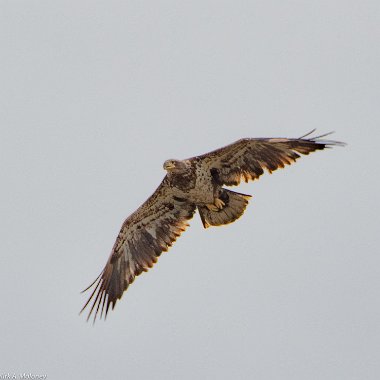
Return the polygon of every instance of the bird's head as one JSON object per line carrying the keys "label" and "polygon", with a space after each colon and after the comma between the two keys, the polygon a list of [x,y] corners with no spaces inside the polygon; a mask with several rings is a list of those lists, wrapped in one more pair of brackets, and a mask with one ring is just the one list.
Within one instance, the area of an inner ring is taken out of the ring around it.
{"label": "bird's head", "polygon": [[189,166],[187,162],[182,160],[171,159],[164,161],[163,167],[168,173],[181,174],[185,173],[188,170]]}

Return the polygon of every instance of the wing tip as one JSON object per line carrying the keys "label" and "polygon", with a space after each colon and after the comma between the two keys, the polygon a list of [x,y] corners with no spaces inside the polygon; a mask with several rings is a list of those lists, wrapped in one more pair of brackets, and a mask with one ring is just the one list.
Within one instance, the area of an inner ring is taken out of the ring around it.
{"label": "wing tip", "polygon": [[298,140],[304,140],[316,143],[322,145],[324,145],[324,148],[329,148],[333,146],[338,146],[343,147],[347,145],[347,143],[341,141],[333,140],[328,140],[330,139],[325,140],[324,138],[331,135],[335,133],[335,131],[331,131],[317,136],[311,137],[311,135],[316,131],[316,127],[314,129],[298,138],[300,139]]}
{"label": "wing tip", "polygon": [[[87,323],[90,319],[94,311],[95,311],[93,318],[93,325],[97,318],[100,310],[100,314],[98,319],[106,319],[108,312],[109,306],[112,302],[113,309],[116,300],[109,300],[109,296],[106,291],[107,285],[104,280],[104,274],[105,270],[103,270],[95,280],[86,288],[81,292],[81,294],[91,289],[95,284],[95,287],[90,295],[88,299],[78,314],[81,315],[84,311],[90,304],[92,300],[93,300],[90,310],[86,318]],[[105,317],[103,318],[103,312]],[[106,308],[105,313],[104,308]],[[95,298],[93,301],[94,296]]]}

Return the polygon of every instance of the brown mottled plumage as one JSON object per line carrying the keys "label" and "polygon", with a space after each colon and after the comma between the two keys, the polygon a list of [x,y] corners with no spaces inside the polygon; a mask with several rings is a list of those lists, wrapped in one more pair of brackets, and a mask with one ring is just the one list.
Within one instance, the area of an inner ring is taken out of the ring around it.
{"label": "brown mottled plumage", "polygon": [[106,265],[98,277],[86,290],[96,285],[82,312],[94,297],[88,317],[95,311],[94,322],[99,312],[106,317],[110,306],[113,308],[124,292],[139,274],[151,268],[163,251],[167,251],[188,225],[188,220],[192,218],[196,209],[198,209],[204,227],[224,225],[233,222],[242,215],[248,203],[249,195],[242,194],[223,188],[223,185],[230,186],[238,185],[242,180],[246,181],[258,179],[266,169],[269,173],[292,163],[302,154],[307,155],[312,152],[336,145],[345,145],[340,142],[320,139],[329,134],[312,138],[308,136],[314,131],[297,139],[279,138],[246,138],[206,154],[185,160],[168,160],[163,164],[168,173],[152,196],[124,221]]}

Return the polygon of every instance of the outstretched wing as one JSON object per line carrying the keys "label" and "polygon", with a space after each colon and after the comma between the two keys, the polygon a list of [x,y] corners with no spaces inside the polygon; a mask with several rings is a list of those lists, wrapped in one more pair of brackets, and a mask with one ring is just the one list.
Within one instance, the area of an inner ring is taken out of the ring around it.
{"label": "outstretched wing", "polygon": [[193,217],[195,206],[185,201],[180,201],[173,197],[165,176],[159,187],[149,199],[125,220],[118,235],[110,256],[102,272],[98,277],[85,291],[96,285],[91,295],[81,311],[82,312],[94,298],[87,320],[95,309],[94,322],[100,309],[101,310],[100,319],[105,311],[106,318],[110,304],[113,308],[118,300],[122,297],[123,293],[134,280],[136,276],[152,267],[162,252],[167,250],[188,225],[187,221]]}
{"label": "outstretched wing", "polygon": [[281,168],[294,162],[300,157],[300,154],[306,155],[317,150],[321,150],[334,145],[344,145],[343,143],[336,141],[320,139],[331,133],[311,138],[306,138],[315,130],[299,138],[294,139],[282,138],[246,138],[206,154],[196,157],[201,163],[206,170],[210,170],[214,178],[218,184],[230,186],[238,185],[243,179],[246,182],[257,179],[263,174],[265,169],[270,173],[276,169]]}

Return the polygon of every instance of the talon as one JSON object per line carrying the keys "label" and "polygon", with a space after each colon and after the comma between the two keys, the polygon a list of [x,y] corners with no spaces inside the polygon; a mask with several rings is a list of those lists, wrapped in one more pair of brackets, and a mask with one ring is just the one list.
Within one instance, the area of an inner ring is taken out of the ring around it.
{"label": "talon", "polygon": [[209,211],[215,211],[213,212],[218,211],[219,211],[218,207],[214,204],[206,204],[206,206]]}
{"label": "talon", "polygon": [[214,202],[215,206],[219,209],[222,209],[225,205],[225,204],[221,199],[217,198],[215,198]]}
{"label": "talon", "polygon": [[225,204],[221,199],[217,198],[216,197],[213,204],[206,204],[206,207],[211,211],[218,211],[222,209],[225,205]]}

